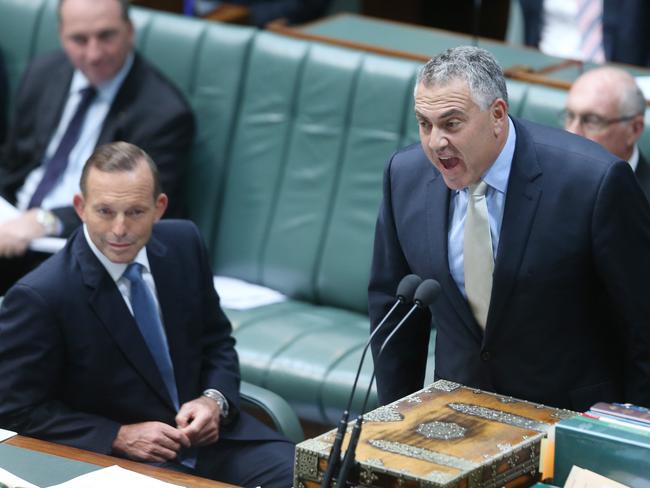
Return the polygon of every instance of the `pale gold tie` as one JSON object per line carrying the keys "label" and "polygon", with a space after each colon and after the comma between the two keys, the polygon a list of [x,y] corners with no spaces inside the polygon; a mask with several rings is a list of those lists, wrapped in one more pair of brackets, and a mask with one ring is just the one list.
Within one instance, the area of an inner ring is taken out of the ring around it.
{"label": "pale gold tie", "polygon": [[486,324],[490,301],[492,286],[492,277],[494,266],[494,262],[486,199],[485,194],[489,185],[482,181],[477,184],[468,186],[468,201],[464,231],[464,265],[465,287],[470,307],[479,325],[484,329]]}

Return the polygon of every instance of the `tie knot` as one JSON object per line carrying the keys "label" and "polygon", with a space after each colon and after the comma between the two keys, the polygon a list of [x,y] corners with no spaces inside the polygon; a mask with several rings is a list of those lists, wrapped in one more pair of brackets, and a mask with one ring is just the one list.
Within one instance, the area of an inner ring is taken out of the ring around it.
{"label": "tie knot", "polygon": [[123,274],[123,276],[127,279],[132,283],[138,281],[142,281],[142,273],[143,265],[136,262],[134,262],[129,264]]}
{"label": "tie knot", "polygon": [[89,101],[93,99],[96,95],[97,93],[97,89],[92,85],[88,85],[80,90],[81,99],[84,100]]}
{"label": "tie knot", "polygon": [[481,180],[481,181],[475,184],[469,186],[469,192],[472,196],[477,197],[482,197],[486,194],[488,187],[487,183],[485,181]]}

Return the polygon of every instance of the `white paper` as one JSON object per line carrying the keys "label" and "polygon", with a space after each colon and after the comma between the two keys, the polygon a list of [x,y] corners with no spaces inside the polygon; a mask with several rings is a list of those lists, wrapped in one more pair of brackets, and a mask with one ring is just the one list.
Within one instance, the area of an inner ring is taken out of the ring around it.
{"label": "white paper", "polygon": [[63,483],[48,488],[114,488],[119,486],[121,488],[182,488],[181,486],[168,483],[114,465],[85,474]]}
{"label": "white paper", "polygon": [[24,480],[1,468],[0,469],[0,482],[10,487],[11,488],[15,487],[26,488],[39,488],[38,486],[30,483]]}
{"label": "white paper", "polygon": [[[44,237],[32,240],[29,247],[35,251],[50,253],[54,253],[63,248],[66,242],[66,239],[55,237]],[[0,197],[0,223],[20,215],[20,211],[4,199],[5,198]]]}
{"label": "white paper", "polygon": [[214,276],[214,286],[221,299],[221,305],[225,308],[240,310],[249,309],[265,305],[281,302],[287,300],[287,297],[278,291],[259,285],[249,283],[245,281],[233,278],[220,276]]}
{"label": "white paper", "polygon": [[15,432],[3,429],[0,428],[0,442],[2,442],[14,436],[18,434]]}

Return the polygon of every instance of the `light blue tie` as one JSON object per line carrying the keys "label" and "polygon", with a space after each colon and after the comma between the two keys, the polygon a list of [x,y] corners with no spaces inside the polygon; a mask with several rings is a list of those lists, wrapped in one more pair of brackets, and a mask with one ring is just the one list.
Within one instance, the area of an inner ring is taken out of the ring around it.
{"label": "light blue tie", "polygon": [[[129,264],[123,275],[131,284],[130,300],[136,322],[143,337],[152,355],[165,384],[177,412],[179,409],[179,400],[173,367],[163,327],[154,298],[151,291],[142,278],[142,265],[136,262]],[[192,468],[196,467],[197,453],[195,448],[181,450],[176,461],[186,466]]]}
{"label": "light blue tie", "polygon": [[179,410],[179,400],[172,363],[162,323],[152,294],[142,277],[142,264],[133,262],[129,265],[123,275],[131,284],[131,290],[130,299],[135,319],[142,335],[152,355],[176,410]]}

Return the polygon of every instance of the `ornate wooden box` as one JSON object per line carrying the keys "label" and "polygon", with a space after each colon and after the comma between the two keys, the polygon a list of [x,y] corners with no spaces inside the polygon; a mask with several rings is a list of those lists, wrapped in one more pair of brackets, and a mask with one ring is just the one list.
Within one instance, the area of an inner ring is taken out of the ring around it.
{"label": "ornate wooden box", "polygon": [[[365,414],[363,428],[356,453],[358,465],[353,476],[353,486],[365,487],[408,488],[456,487],[467,488],[533,485],[539,478],[540,446],[542,439],[556,422],[575,413],[465,387],[448,381],[441,380],[420,391],[391,404]],[[318,488],[327,464],[327,460],[335,434],[334,430],[297,445],[294,488]],[[351,422],[346,437],[346,441],[352,426]]]}

